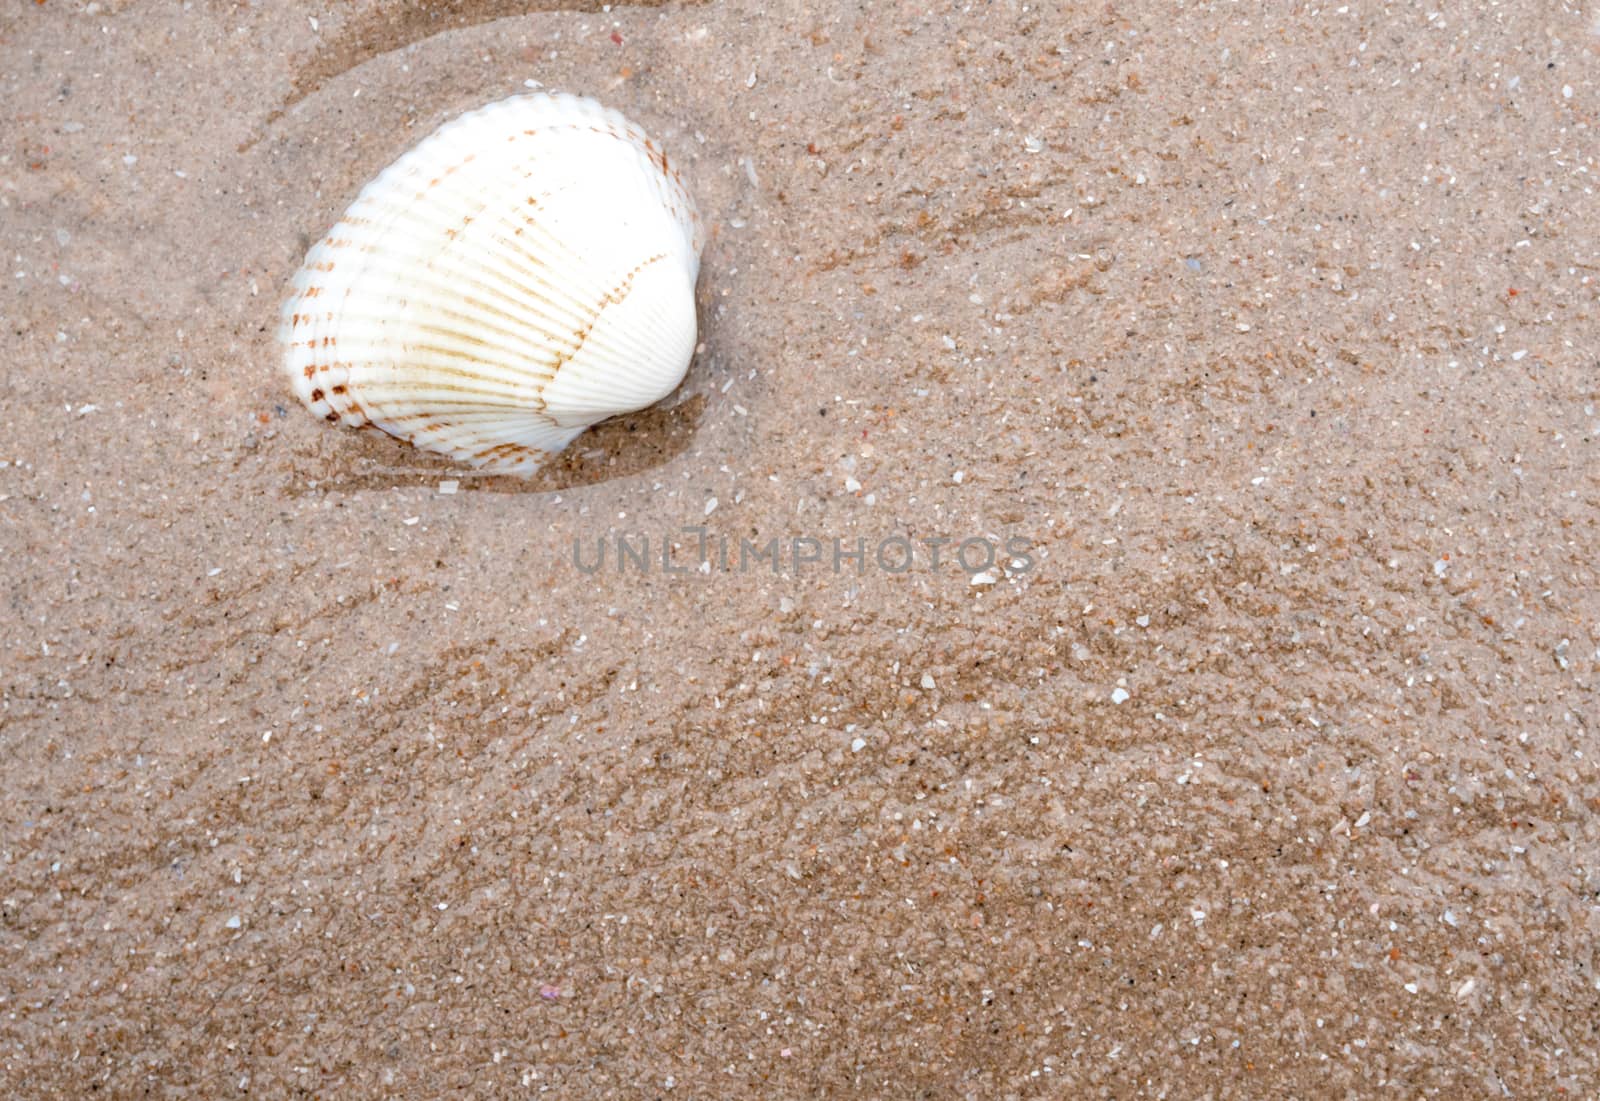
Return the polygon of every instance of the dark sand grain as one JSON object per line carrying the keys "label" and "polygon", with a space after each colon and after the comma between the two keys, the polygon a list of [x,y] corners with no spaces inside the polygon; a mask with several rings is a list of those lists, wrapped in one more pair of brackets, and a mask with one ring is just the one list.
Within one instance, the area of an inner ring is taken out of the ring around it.
{"label": "dark sand grain", "polygon": [[[1573,4],[1126,5],[616,6],[610,13],[489,4],[156,4],[11,1],[0,15],[0,425],[0,1089],[7,1097],[718,1097],[1580,1097],[1600,1093],[1600,668],[1596,124],[1600,23]],[[279,379],[272,330],[287,277],[364,182],[436,125],[528,81],[601,96],[666,143],[714,228],[700,284],[703,349],[674,404],[602,427],[533,484],[469,476],[389,442],[316,424]],[[872,550],[890,537],[1031,539],[1031,565],[974,585],[955,564],[883,570]],[[695,555],[689,525],[733,541],[734,565],[686,575],[577,568],[572,550],[624,532]],[[736,568],[738,539],[823,542],[821,565]],[[870,556],[832,569],[832,539]]]}

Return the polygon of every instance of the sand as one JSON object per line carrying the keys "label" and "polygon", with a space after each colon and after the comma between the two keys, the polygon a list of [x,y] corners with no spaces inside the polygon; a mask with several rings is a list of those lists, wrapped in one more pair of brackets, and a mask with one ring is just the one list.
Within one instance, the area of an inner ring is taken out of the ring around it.
{"label": "sand", "polygon": [[[3,386],[0,390],[0,1089],[12,1097],[1345,1097],[1588,1097],[1600,1090],[1600,699],[1596,129],[1600,22],[1572,4],[1410,5],[653,5],[445,4],[146,4],[12,1],[0,17]],[[289,274],[363,183],[437,124],[532,82],[596,95],[648,127],[680,163],[712,228],[699,287],[702,351],[667,405],[602,426],[531,483],[473,475],[385,439],[316,423],[280,378],[272,329]]]}

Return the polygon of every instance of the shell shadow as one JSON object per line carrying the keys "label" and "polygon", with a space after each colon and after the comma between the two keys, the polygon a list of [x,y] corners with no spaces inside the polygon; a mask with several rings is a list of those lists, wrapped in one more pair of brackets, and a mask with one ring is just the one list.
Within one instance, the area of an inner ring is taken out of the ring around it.
{"label": "shell shadow", "polygon": [[351,493],[366,490],[432,486],[445,479],[459,481],[458,492],[541,493],[570,489],[637,475],[666,463],[689,449],[708,401],[704,394],[692,394],[670,407],[656,406],[607,420],[592,427],[530,477],[505,475],[465,468],[377,431],[355,432],[318,430],[318,436],[332,443],[289,460],[284,494],[290,498],[331,491]]}

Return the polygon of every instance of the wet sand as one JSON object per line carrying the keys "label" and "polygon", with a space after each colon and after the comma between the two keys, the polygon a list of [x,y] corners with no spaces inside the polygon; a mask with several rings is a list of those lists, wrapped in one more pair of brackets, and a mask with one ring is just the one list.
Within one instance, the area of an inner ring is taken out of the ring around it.
{"label": "wet sand", "polygon": [[[0,390],[0,1084],[11,1097],[445,1096],[932,1097],[1547,1097],[1600,1092],[1600,737],[1600,537],[1596,13],[1523,1],[1484,8],[1030,5],[754,7],[439,3],[402,16],[369,5],[49,3],[0,13],[0,243],[5,249]],[[680,164],[712,229],[699,287],[702,351],[668,405],[599,427],[533,482],[476,476],[377,436],[330,429],[300,409],[278,371],[273,329],[288,276],[365,181],[443,120],[533,82],[595,95],[646,126]]]}

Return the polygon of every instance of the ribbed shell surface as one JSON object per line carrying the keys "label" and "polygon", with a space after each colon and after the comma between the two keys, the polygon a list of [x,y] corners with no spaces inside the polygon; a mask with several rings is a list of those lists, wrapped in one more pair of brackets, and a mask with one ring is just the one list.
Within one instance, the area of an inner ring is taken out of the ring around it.
{"label": "ribbed shell surface", "polygon": [[670,393],[684,376],[696,343],[694,292],[703,237],[692,201],[666,156],[636,125],[591,100],[560,94],[534,94],[495,102],[445,124],[369,183],[330,232],[312,248],[296,277],[279,326],[286,372],[305,405],[331,423],[375,427],[417,446],[496,471],[527,473],[598,420],[650,405]]}

